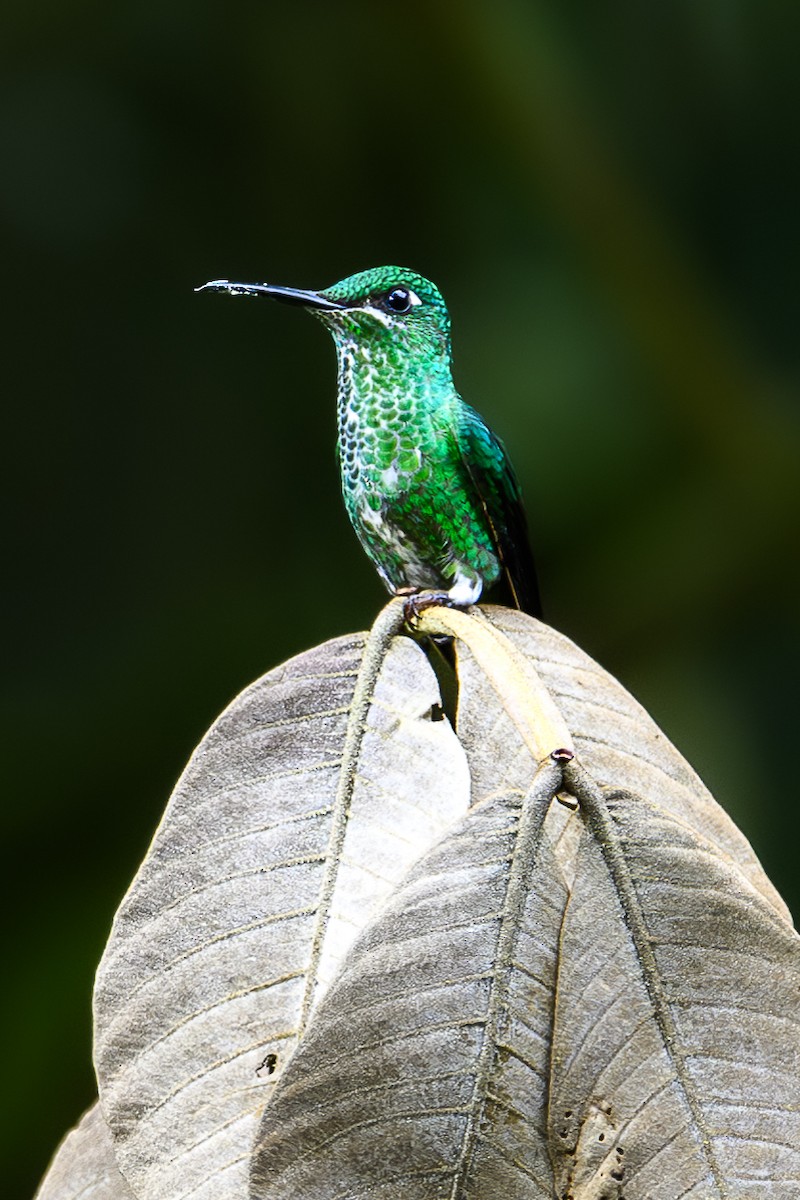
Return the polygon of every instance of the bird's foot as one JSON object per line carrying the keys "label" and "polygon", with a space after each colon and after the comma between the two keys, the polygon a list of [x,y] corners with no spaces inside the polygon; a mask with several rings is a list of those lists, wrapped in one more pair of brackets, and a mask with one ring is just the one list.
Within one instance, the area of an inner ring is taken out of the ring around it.
{"label": "bird's foot", "polygon": [[405,597],[403,609],[406,622],[412,625],[425,609],[438,606],[453,607],[454,602],[450,594],[444,591],[422,591],[418,589],[402,588],[396,590],[396,596]]}

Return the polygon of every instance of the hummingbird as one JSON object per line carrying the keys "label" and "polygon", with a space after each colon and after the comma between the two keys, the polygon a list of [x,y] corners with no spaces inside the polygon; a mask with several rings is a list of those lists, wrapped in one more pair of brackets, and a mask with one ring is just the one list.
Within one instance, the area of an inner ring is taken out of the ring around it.
{"label": "hummingbird", "polygon": [[467,607],[478,602],[484,590],[502,581],[514,606],[534,616],[541,615],[538,587],[519,484],[504,446],[474,409],[462,400],[453,383],[449,313],[438,287],[406,267],[384,266],[354,274],[318,292],[267,284],[213,280],[196,289],[265,297],[304,308],[326,325],[335,343],[338,366],[338,454],[345,507],[359,540],[389,592],[406,598],[406,615],[415,615],[430,605]]}

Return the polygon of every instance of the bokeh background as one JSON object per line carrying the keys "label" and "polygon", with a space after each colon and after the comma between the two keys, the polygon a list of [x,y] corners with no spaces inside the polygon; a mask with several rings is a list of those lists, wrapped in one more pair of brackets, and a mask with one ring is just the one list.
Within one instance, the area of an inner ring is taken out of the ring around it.
{"label": "bokeh background", "polygon": [[2,1006],[4,1197],[29,1197],[59,1138],[92,1099],[89,990],[110,922],[189,752],[230,697],[267,668],[326,638],[368,626],[386,597],[348,526],[339,498],[334,451],[334,350],[323,330],[296,310],[192,292],[195,285],[218,276],[316,287],[380,262],[407,264],[438,281],[453,312],[457,384],[509,444],[526,494],[549,619],[618,676],[650,710],[746,832],[787,901],[800,913],[797,786],[792,772],[798,669],[798,170],[800,5],[769,0],[675,0],[671,3],[480,0],[269,4],[259,0],[116,0],[115,4],[14,0],[4,6],[0,102],[3,334],[5,526],[3,697],[6,954]]}

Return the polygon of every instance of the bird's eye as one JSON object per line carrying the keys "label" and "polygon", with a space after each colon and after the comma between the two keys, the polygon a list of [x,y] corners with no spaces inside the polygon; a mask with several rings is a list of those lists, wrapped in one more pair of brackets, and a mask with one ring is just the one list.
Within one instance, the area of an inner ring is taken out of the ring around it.
{"label": "bird's eye", "polygon": [[385,305],[392,311],[400,314],[408,312],[412,305],[413,301],[413,295],[407,288],[401,287],[395,287],[388,292],[385,297]]}

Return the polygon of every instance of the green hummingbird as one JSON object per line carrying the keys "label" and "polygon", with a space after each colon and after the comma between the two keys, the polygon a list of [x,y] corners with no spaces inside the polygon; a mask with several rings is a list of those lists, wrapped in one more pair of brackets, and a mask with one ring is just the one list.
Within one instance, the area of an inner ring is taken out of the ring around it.
{"label": "green hummingbird", "polygon": [[434,603],[464,608],[478,601],[484,589],[504,580],[513,605],[533,615],[541,615],[538,588],[519,485],[502,443],[457,392],[452,379],[450,317],[441,293],[432,282],[405,268],[386,266],[357,273],[317,293],[262,283],[248,284],[216,279],[197,289],[267,297],[306,308],[326,326],[334,338],[338,362],[338,453],[345,506],[359,540],[391,594],[405,596],[412,614]]}

